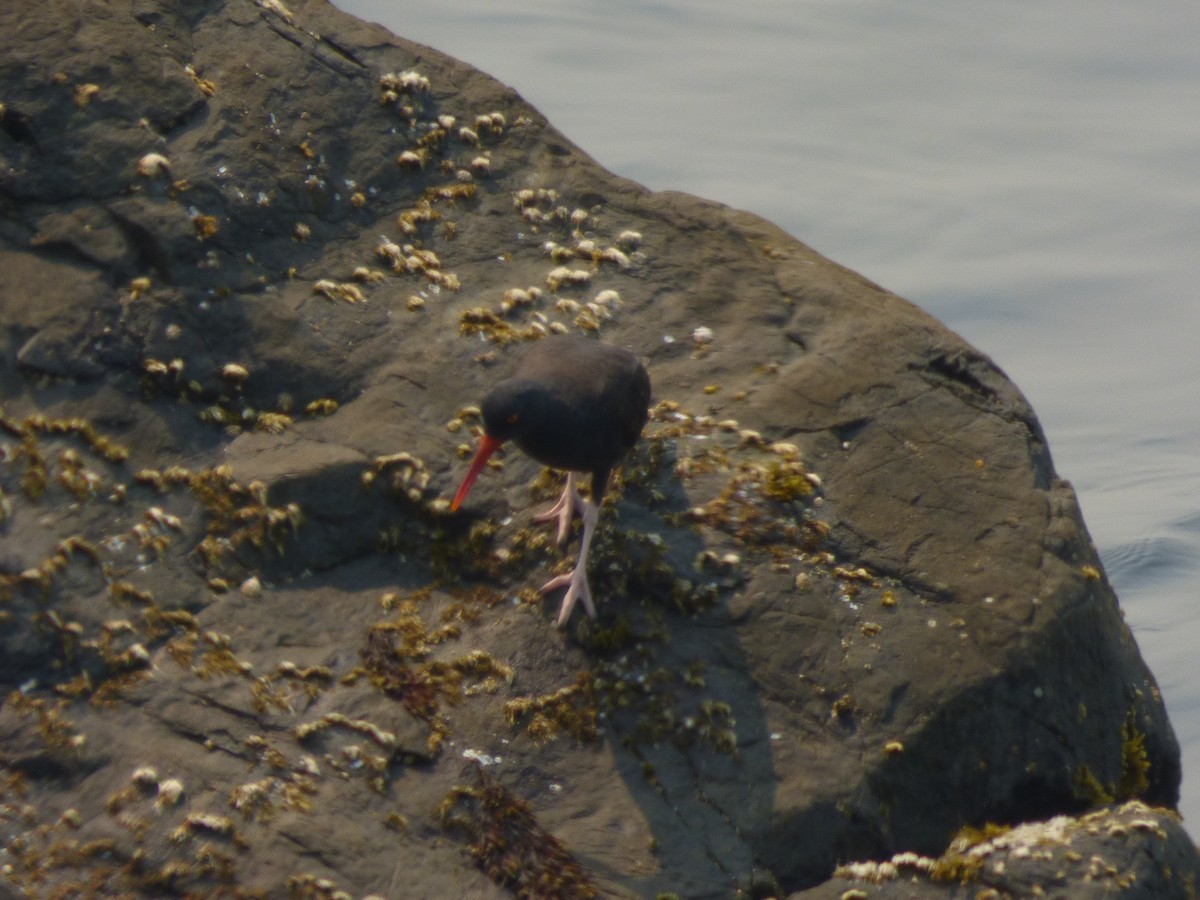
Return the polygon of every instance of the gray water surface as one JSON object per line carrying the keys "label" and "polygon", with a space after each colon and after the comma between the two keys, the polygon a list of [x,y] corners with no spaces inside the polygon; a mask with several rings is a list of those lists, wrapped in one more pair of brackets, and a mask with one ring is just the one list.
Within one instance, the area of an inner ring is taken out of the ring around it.
{"label": "gray water surface", "polygon": [[1200,76],[1200,6],[1191,1],[1133,4],[1111,0],[1015,0],[1010,3],[858,0],[671,0],[446,1],[422,4],[392,0],[336,0],[345,10],[459,58],[513,86],[578,145],[612,171],[656,189],[679,189],[761,214],[826,255],[917,303],[990,355],[1029,397],[1048,435],[1057,470],[1077,488],[1086,520],[1142,650],[1162,688],[1185,756],[1182,810],[1193,835],[1200,820],[1200,589]]}

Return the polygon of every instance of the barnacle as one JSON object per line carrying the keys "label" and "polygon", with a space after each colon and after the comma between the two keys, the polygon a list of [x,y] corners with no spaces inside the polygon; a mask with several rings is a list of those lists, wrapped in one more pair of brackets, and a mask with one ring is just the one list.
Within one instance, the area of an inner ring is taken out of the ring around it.
{"label": "barnacle", "polygon": [[148,179],[160,175],[169,175],[170,163],[167,157],[159,153],[152,152],[146,154],[139,159],[136,166],[138,174]]}

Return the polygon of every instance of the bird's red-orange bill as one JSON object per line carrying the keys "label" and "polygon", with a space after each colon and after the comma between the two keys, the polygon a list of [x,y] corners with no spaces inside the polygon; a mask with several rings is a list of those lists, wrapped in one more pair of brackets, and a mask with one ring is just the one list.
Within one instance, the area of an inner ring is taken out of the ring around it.
{"label": "bird's red-orange bill", "polygon": [[481,439],[479,447],[451,505],[451,511],[456,511],[466,497],[477,476],[493,453],[501,446],[502,442],[488,435],[484,434]]}

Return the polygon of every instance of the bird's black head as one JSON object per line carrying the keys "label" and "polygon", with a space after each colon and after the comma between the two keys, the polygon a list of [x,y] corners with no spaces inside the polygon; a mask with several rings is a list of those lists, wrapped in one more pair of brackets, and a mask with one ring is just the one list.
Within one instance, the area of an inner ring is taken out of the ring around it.
{"label": "bird's black head", "polygon": [[525,436],[534,433],[547,416],[549,401],[544,387],[531,380],[516,378],[500,382],[484,398],[481,410],[486,434],[499,441],[513,441],[520,445]]}

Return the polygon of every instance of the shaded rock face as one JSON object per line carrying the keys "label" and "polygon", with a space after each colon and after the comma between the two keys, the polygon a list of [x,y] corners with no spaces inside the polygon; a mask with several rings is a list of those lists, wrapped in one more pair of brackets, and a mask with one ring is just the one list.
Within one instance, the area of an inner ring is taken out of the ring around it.
{"label": "shaded rock face", "polygon": [[[845,860],[942,853],[962,826],[1043,818],[1136,797],[1168,807],[1176,801],[1179,753],[1157,689],[1124,625],[1068,484],[1057,478],[1033,411],[995,365],[925,314],[752,216],[679,194],[654,194],[601,170],[512,92],[467,66],[315,3],[18,4],[0,11],[1,299],[0,535],[0,828],[7,888],[158,895],[376,896],[722,896],[849,888],[831,873]],[[479,480],[464,513],[446,510],[480,420],[475,405],[525,342],[555,331],[590,333],[644,355],[656,392],[650,425],[615,482],[592,554],[600,621],[552,627],[557,601],[531,589],[573,559],[530,520],[558,485],[515,451]],[[1155,818],[1175,861],[1159,887],[1196,877],[1195,849]]]}

